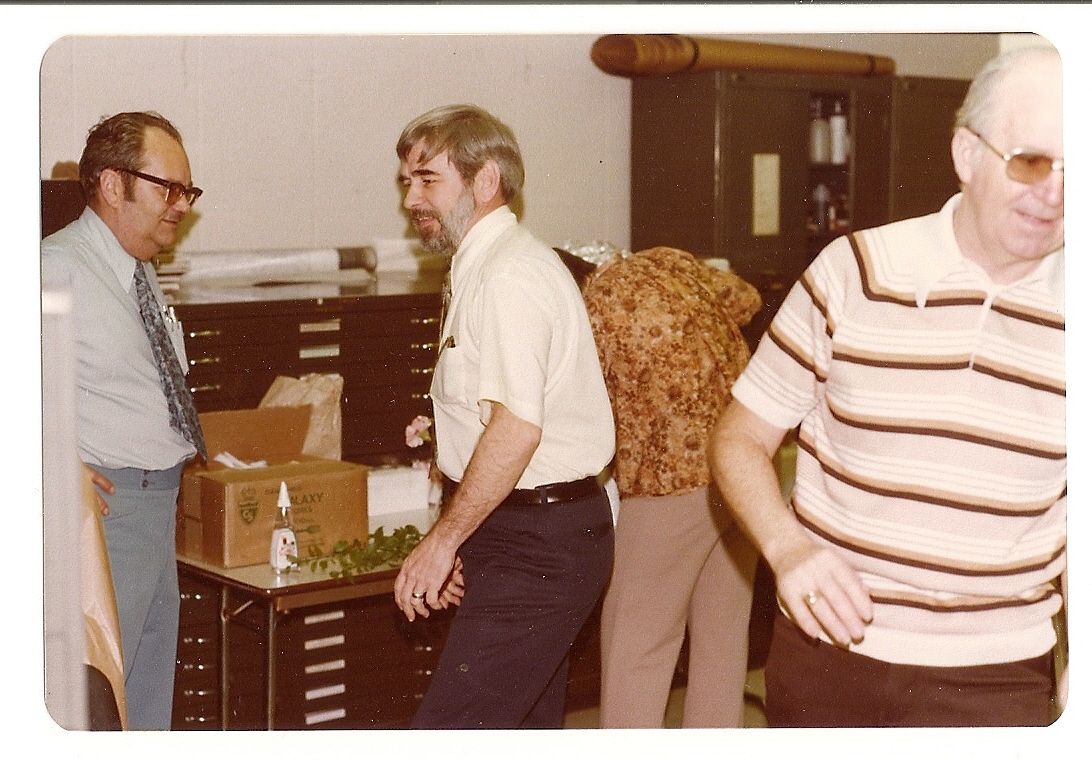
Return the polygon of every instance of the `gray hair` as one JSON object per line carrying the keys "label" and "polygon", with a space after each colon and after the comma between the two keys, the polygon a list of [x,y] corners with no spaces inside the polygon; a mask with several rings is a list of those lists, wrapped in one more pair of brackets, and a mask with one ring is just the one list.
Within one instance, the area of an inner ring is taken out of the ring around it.
{"label": "gray hair", "polygon": [[495,160],[500,170],[501,192],[508,203],[521,191],[524,180],[524,166],[518,145],[511,129],[486,111],[474,105],[450,105],[434,109],[416,118],[405,127],[396,146],[397,157],[404,161],[413,147],[420,142],[423,146],[422,160],[426,162],[447,150],[450,163],[455,167],[466,184],[470,183],[487,161]]}
{"label": "gray hair", "polygon": [[975,77],[970,86],[963,102],[955,115],[953,129],[957,130],[966,126],[976,131],[987,131],[992,125],[996,114],[994,110],[998,88],[1004,83],[1010,73],[1029,62],[1051,58],[1059,59],[1059,52],[1052,47],[1035,45],[1017,48],[998,55],[986,64]]}

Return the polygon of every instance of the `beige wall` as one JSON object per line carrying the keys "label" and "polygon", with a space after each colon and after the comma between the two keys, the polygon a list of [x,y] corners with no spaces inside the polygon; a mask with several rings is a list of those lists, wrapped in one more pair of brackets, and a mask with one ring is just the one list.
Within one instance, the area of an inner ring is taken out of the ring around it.
{"label": "beige wall", "polygon": [[[492,111],[513,126],[524,150],[528,179],[523,202],[525,222],[548,242],[607,240],[624,246],[629,244],[629,80],[602,73],[590,60],[590,47],[598,35],[491,35],[127,36],[66,36],[47,49],[41,65],[41,171],[47,178],[56,163],[78,161],[87,128],[105,114],[132,109],[158,109],[182,130],[195,180],[205,191],[180,251],[200,251],[359,245],[375,238],[405,237],[408,233],[400,208],[393,147],[402,126],[416,114],[442,103],[472,101]],[[894,57],[899,74],[969,78],[999,47],[995,34],[782,34],[754,36],[761,41],[870,52]]]}

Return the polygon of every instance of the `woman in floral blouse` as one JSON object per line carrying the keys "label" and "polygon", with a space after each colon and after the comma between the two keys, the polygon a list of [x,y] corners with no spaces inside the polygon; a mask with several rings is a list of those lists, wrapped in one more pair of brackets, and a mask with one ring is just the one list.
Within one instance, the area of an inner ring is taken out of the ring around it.
{"label": "woman in floral blouse", "polygon": [[757,554],[718,501],[705,454],[709,432],[729,399],[731,386],[751,356],[740,330],[761,307],[757,290],[733,273],[720,271],[681,250],[660,247],[609,260],[584,279],[583,290],[615,416],[617,446],[614,475],[622,498],[617,528],[614,571],[603,606],[601,727],[660,727],[684,636],[689,629],[689,665],[683,724],[688,727],[728,727],[741,725],[748,647],[747,635]]}

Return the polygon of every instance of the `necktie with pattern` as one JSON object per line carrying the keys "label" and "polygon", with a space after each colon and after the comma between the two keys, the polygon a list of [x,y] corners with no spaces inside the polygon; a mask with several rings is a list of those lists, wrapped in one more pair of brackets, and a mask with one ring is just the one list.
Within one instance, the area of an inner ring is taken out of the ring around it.
{"label": "necktie with pattern", "polygon": [[169,410],[171,425],[193,444],[202,458],[209,461],[206,446],[195,406],[165,324],[162,310],[152,292],[143,264],[137,261],[134,278],[139,308],[151,346]]}

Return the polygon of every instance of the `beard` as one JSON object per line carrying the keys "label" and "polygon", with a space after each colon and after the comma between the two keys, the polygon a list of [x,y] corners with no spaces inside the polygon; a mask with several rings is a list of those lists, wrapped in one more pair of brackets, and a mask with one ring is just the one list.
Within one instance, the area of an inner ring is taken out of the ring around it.
{"label": "beard", "polygon": [[[466,233],[468,225],[475,211],[473,192],[466,190],[459,197],[454,208],[447,214],[442,216],[435,212],[426,212],[413,216],[415,221],[422,245],[426,251],[447,257],[453,257]],[[436,219],[439,224],[439,230],[433,233],[424,232],[420,225],[420,221],[428,218]]]}

